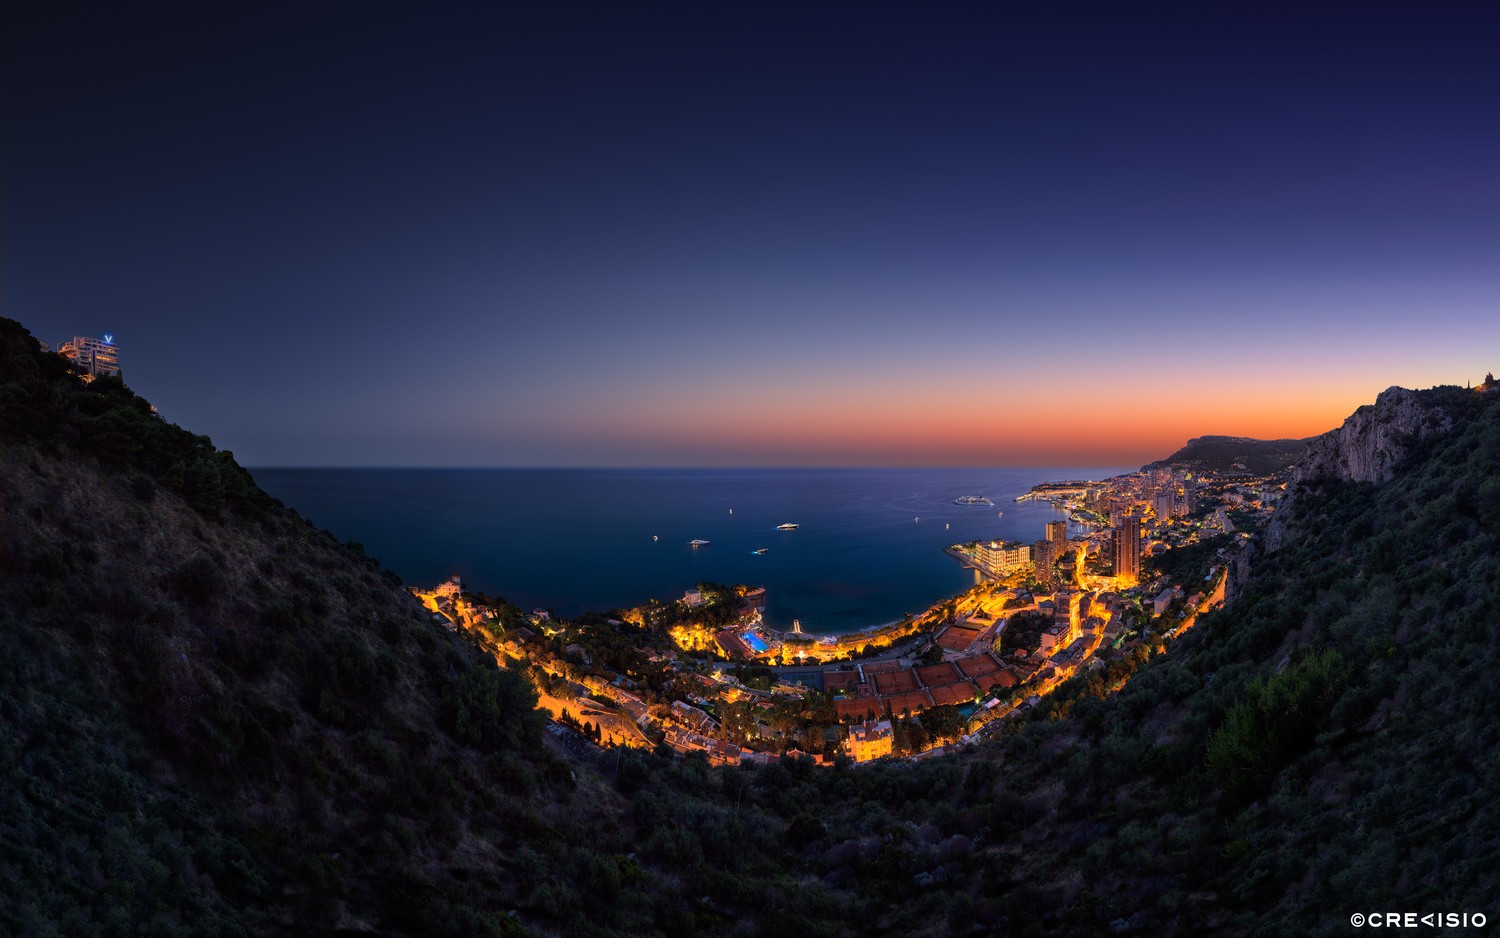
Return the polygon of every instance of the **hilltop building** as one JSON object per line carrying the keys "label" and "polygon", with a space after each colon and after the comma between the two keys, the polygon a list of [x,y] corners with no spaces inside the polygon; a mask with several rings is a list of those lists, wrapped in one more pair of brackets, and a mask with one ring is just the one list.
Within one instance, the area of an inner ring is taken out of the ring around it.
{"label": "hilltop building", "polygon": [[92,377],[120,374],[119,350],[111,335],[106,334],[102,339],[91,337],[78,336],[60,343],[57,352],[72,361],[76,367],[84,371]]}
{"label": "hilltop building", "polygon": [[436,596],[451,600],[459,597],[462,592],[461,577],[456,574],[439,584],[433,591]]}

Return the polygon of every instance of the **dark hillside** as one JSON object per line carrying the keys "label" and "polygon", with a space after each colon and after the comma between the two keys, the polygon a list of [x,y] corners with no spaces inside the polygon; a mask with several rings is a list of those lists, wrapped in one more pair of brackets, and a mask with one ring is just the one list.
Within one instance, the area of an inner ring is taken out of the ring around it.
{"label": "dark hillside", "polygon": [[8,776],[0,818],[0,917],[15,933],[261,932],[279,925],[297,931],[386,924],[417,914],[435,930],[481,934],[500,925],[435,875],[495,877],[517,821],[511,800],[550,768],[540,755],[534,695],[526,681],[501,671],[460,637],[436,627],[388,576],[260,493],[226,452],[151,415],[149,407],[113,379],[84,385],[7,321],[0,330],[0,394],[4,431],[0,670],[0,762]]}
{"label": "dark hillside", "polygon": [[1298,460],[1308,440],[1259,440],[1251,438],[1223,436],[1203,436],[1191,439],[1179,450],[1168,458],[1147,464],[1143,469],[1166,468],[1196,468],[1224,473],[1231,472],[1236,464],[1243,465],[1246,471],[1255,475],[1270,475],[1288,468]]}

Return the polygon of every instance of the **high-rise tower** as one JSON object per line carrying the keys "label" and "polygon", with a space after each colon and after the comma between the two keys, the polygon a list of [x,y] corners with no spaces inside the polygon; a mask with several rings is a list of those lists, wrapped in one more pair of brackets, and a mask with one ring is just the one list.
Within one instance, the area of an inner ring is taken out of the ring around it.
{"label": "high-rise tower", "polygon": [[1122,518],[1112,533],[1113,561],[1114,577],[1133,583],[1139,581],[1140,571],[1140,536],[1139,517],[1133,515]]}

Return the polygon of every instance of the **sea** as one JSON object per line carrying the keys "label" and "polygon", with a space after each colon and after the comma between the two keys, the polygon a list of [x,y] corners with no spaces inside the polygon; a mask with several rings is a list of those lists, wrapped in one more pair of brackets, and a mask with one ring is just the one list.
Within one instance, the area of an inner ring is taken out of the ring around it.
{"label": "sea", "polygon": [[[788,629],[796,619],[807,632],[844,633],[899,620],[974,585],[974,574],[942,551],[948,545],[977,540],[1035,541],[1042,537],[1044,523],[1063,516],[1048,503],[1013,500],[1042,481],[1101,479],[1131,470],[1124,466],[978,469],[345,469],[261,468],[252,473],[263,489],[342,541],[356,542],[409,585],[431,586],[457,573],[467,588],[501,596],[527,610],[542,608],[563,616],[631,607],[649,599],[672,600],[702,581],[766,587],[766,623]],[[954,504],[967,494],[989,497],[994,506]],[[799,525],[795,531],[776,530],[783,522]]]}

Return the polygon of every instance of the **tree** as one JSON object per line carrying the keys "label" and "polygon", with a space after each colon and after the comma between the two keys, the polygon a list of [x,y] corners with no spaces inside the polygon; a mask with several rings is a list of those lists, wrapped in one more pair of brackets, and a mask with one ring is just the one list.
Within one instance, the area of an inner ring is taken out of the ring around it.
{"label": "tree", "polygon": [[941,705],[924,711],[921,717],[922,725],[935,741],[952,739],[962,734],[967,722],[957,707],[950,705]]}

